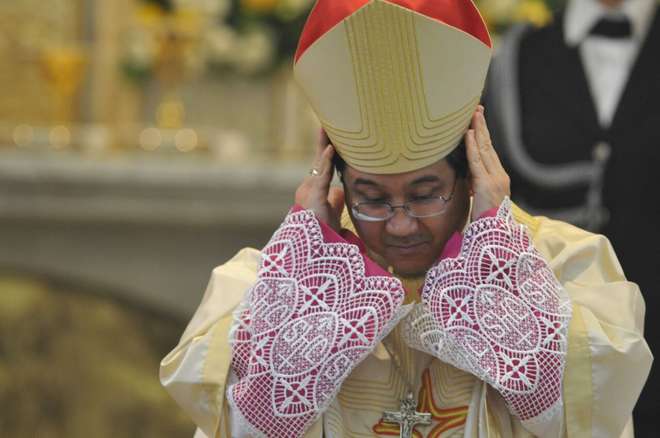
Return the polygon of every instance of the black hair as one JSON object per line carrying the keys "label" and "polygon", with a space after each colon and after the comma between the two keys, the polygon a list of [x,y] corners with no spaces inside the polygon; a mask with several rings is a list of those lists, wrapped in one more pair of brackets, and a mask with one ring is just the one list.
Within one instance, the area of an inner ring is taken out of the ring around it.
{"label": "black hair", "polygon": [[[468,174],[468,163],[466,150],[466,146],[464,140],[461,140],[460,144],[446,157],[447,162],[455,172],[458,178],[466,178]],[[333,157],[333,164],[336,171],[342,180],[343,182],[343,173],[346,167],[346,162],[336,152]]]}

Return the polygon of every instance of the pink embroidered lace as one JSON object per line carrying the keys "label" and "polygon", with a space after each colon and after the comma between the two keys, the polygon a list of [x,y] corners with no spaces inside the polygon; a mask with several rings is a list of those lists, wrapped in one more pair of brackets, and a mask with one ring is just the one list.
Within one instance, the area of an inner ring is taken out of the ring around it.
{"label": "pink embroidered lace", "polygon": [[342,382],[403,317],[402,305],[404,293],[401,283],[364,257],[357,245],[347,243],[324,224],[318,221],[312,212],[294,210],[288,216],[262,252],[262,261],[256,284],[250,290],[243,305],[236,313],[235,325],[230,336],[233,347],[232,369],[237,382],[227,387],[227,395],[235,417],[240,419],[242,427],[255,436],[272,437],[299,437],[331,403]]}
{"label": "pink embroidered lace", "polygon": [[419,305],[406,320],[405,336],[410,345],[477,376],[499,391],[504,398],[511,412],[519,417],[531,432],[540,435],[563,415],[561,392],[561,386],[567,347],[567,329],[572,314],[568,297],[543,258],[535,249],[524,226],[517,224],[512,216],[510,200],[506,199],[500,207],[495,217],[486,217],[473,222],[466,230],[458,256],[443,259],[427,273],[422,295],[423,306]]}

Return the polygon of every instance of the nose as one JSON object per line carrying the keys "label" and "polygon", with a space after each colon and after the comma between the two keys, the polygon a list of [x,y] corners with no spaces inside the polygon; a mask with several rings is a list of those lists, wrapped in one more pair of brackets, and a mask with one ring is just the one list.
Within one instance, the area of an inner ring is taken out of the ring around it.
{"label": "nose", "polygon": [[386,232],[392,236],[401,237],[405,237],[414,234],[418,231],[418,219],[410,216],[406,212],[403,208],[396,208],[394,212],[394,216],[389,219],[386,223]]}

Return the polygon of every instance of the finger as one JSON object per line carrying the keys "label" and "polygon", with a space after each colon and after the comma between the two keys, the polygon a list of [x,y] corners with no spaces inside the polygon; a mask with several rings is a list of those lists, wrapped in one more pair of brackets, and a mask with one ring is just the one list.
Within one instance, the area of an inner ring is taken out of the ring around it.
{"label": "finger", "polygon": [[496,163],[494,162],[494,158],[490,152],[493,149],[490,135],[486,126],[482,111],[478,110],[474,114],[472,124],[474,130],[479,152],[486,171],[491,174],[497,171]]}
{"label": "finger", "polygon": [[317,188],[325,192],[329,190],[330,183],[334,174],[334,170],[332,160],[334,153],[334,149],[331,145],[327,145],[323,151],[317,164],[318,175],[312,176],[311,183]]}
{"label": "finger", "polygon": [[320,130],[319,146],[323,148],[329,144],[331,144],[331,142],[328,136],[326,131],[323,129]]}
{"label": "finger", "polygon": [[325,130],[321,129],[319,136],[319,141],[317,145],[314,161],[313,162],[314,168],[318,168],[320,164],[321,158],[323,153],[330,142]]}
{"label": "finger", "polygon": [[483,110],[479,107],[475,113],[473,119],[473,123],[477,138],[480,147],[490,146],[492,145],[490,133],[487,126]]}
{"label": "finger", "polygon": [[493,145],[491,137],[484,114],[483,107],[482,108],[477,117],[477,140],[480,145],[480,149],[482,157],[488,172],[492,174],[497,174],[505,172],[498,155]]}
{"label": "finger", "polygon": [[330,177],[332,177],[333,169],[334,171],[333,165],[334,147],[331,145],[326,145],[321,155],[318,170],[320,175],[324,175],[330,174]]}
{"label": "finger", "polygon": [[486,177],[488,174],[481,159],[474,129],[469,129],[465,136],[466,148],[469,167],[473,177],[478,179]]}
{"label": "finger", "polygon": [[[328,153],[329,144],[322,148],[320,148],[320,142],[317,150],[315,159],[308,175],[303,179],[302,187],[307,187],[309,191],[313,187],[320,186],[322,189],[324,185],[329,187],[329,180],[326,184],[326,177],[324,174],[323,176],[325,159],[323,155]],[[332,160],[330,157],[330,162],[332,165]],[[332,178],[332,174],[329,179],[330,181]]]}
{"label": "finger", "polygon": [[334,170],[332,165],[333,147],[329,145],[322,152],[317,165],[313,168],[318,173],[308,175],[296,191],[296,199],[298,204],[313,205],[322,205],[327,203],[331,181],[334,174]]}

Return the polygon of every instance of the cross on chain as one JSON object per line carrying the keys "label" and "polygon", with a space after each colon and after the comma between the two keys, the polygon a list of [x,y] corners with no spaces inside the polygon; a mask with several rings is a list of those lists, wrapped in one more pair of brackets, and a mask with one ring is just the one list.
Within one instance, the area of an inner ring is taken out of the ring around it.
{"label": "cross on chain", "polygon": [[410,438],[413,436],[413,432],[415,425],[431,425],[431,413],[422,413],[416,412],[416,408],[417,402],[410,393],[406,399],[401,400],[400,410],[397,412],[384,412],[383,417],[384,422],[400,424],[400,438]]}

